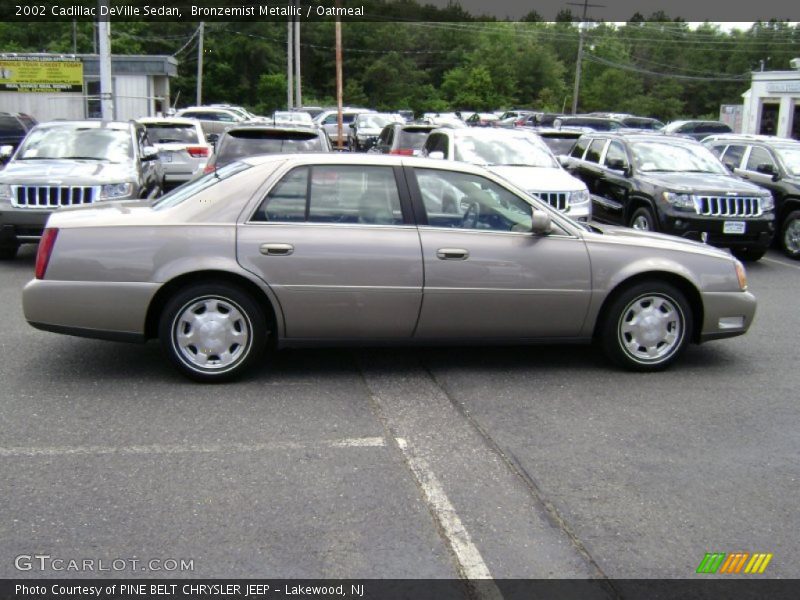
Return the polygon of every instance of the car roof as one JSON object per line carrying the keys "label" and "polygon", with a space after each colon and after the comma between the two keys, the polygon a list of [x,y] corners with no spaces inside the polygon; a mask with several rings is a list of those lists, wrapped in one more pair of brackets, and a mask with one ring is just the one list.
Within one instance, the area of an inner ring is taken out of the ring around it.
{"label": "car roof", "polygon": [[194,125],[199,126],[199,123],[197,119],[181,117],[143,117],[136,120],[137,122],[145,125],[162,123],[177,124]]}
{"label": "car roof", "polygon": [[233,126],[226,129],[224,133],[234,133],[242,131],[264,131],[287,132],[298,133],[296,132],[308,133],[318,135],[322,131],[316,127],[299,125],[279,125],[267,123],[253,123]]}
{"label": "car roof", "polygon": [[775,136],[755,134],[742,134],[729,133],[725,134],[712,134],[703,140],[712,142],[721,141],[729,142],[731,141],[768,143],[778,145],[795,145],[800,144],[800,140]]}
{"label": "car roof", "polygon": [[510,138],[513,137],[528,137],[534,132],[527,129],[515,128],[511,129],[507,128],[441,128],[445,131],[452,132],[453,137],[468,138],[477,138],[488,139],[502,137]]}
{"label": "car roof", "polygon": [[690,137],[684,136],[675,136],[657,132],[634,130],[630,131],[620,131],[612,132],[600,131],[587,133],[580,137],[606,137],[620,140],[635,141],[665,142],[677,142],[691,144],[699,144],[699,142]]}
{"label": "car roof", "polygon": [[125,130],[129,129],[133,126],[135,126],[135,122],[129,121],[114,121],[92,120],[65,120],[63,121],[50,121],[38,124],[36,127],[40,129],[45,128],[65,127],[102,128],[120,130]]}

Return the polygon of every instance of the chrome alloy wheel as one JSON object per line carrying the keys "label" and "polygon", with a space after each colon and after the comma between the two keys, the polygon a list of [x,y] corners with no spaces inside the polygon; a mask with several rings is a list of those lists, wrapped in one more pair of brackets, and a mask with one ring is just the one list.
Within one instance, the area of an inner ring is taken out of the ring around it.
{"label": "chrome alloy wheel", "polygon": [[783,240],[785,248],[792,254],[796,254],[800,253],[800,219],[794,219],[788,223],[784,231],[784,238]]}
{"label": "chrome alloy wheel", "polygon": [[679,304],[668,296],[657,294],[646,294],[636,298],[628,304],[622,312],[618,324],[618,336],[621,348],[634,361],[644,364],[660,363],[667,359],[680,348],[685,334],[685,317]]}
{"label": "chrome alloy wheel", "polygon": [[643,214],[640,214],[632,221],[631,226],[633,229],[645,231],[651,231],[652,229],[650,222],[647,216]]}
{"label": "chrome alloy wheel", "polygon": [[208,296],[193,299],[178,310],[171,326],[173,345],[179,357],[191,368],[202,371],[224,372],[233,368],[247,355],[252,341],[252,325],[244,310],[231,300],[223,297]]}

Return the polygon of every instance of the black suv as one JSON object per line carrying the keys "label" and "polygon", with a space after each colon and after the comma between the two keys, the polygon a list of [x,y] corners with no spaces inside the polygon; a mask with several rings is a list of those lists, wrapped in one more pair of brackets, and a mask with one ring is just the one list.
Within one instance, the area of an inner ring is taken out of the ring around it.
{"label": "black suv", "polygon": [[775,202],[777,241],[786,255],[800,261],[800,141],[771,136],[737,135],[736,134],[709,137],[702,142],[713,152],[719,156],[725,166],[735,174],[770,190]]}
{"label": "black suv", "polygon": [[384,127],[375,145],[370,151],[374,153],[414,156],[419,155],[429,133],[439,126],[425,123],[412,123],[406,124],[394,123]]}
{"label": "black suv", "polygon": [[0,152],[0,163],[6,162],[10,157],[27,134],[38,122],[28,115],[21,113],[12,113],[0,112],[0,147],[9,147]]}
{"label": "black suv", "polygon": [[731,175],[714,155],[701,144],[690,139],[643,133],[598,133],[584,135],[578,140],[564,163],[567,169],[585,182],[591,195],[593,218],[599,221],[676,235],[731,249],[734,255],[744,260],[758,260],[766,252],[774,233],[774,203],[769,191]]}

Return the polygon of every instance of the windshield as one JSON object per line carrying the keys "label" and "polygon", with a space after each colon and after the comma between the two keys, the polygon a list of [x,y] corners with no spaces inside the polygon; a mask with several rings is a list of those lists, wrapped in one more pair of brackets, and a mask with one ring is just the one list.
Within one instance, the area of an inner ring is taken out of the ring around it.
{"label": "windshield", "polygon": [[359,115],[356,122],[357,127],[368,129],[381,129],[385,126],[396,121],[394,118],[384,115],[364,114],[366,115]]}
{"label": "windshield", "polygon": [[199,143],[197,132],[197,128],[192,124],[164,123],[149,123],[144,125],[148,133],[148,138],[151,142],[156,144],[173,143]]}
{"label": "windshield", "polygon": [[81,125],[57,126],[32,130],[19,151],[17,160],[56,159],[76,159],[99,160],[119,163],[130,161],[133,156],[131,133],[126,129],[114,129],[102,127],[86,127]]}
{"label": "windshield", "polygon": [[775,150],[781,159],[785,167],[790,174],[794,176],[800,176],[800,144],[796,147],[776,147]]}
{"label": "windshield", "polygon": [[545,145],[537,139],[529,136],[488,137],[484,138],[464,136],[455,139],[455,159],[461,161],[484,166],[507,165],[552,168],[558,168],[558,163]]}
{"label": "windshield", "polygon": [[249,164],[242,162],[234,162],[209,173],[195,180],[182,185],[157,199],[151,207],[156,210],[161,210],[175,206],[183,202],[189,198],[209,188],[226,179],[251,167]]}
{"label": "windshield", "polygon": [[659,142],[636,142],[631,145],[633,157],[638,170],[642,172],[701,172],[723,174],[727,174],[726,170],[720,162],[709,150],[702,146],[677,143]]}

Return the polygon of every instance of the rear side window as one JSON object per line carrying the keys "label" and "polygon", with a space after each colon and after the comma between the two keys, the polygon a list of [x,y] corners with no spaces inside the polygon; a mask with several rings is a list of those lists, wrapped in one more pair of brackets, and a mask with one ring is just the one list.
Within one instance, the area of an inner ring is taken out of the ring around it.
{"label": "rear side window", "polygon": [[582,159],[587,148],[587,147],[591,140],[588,138],[580,138],[575,145],[571,151],[570,156],[575,158]]}
{"label": "rear side window", "polygon": [[335,165],[295,168],[272,188],[253,217],[253,221],[361,224],[400,225],[403,221],[399,195],[392,167]]}
{"label": "rear side window", "polygon": [[600,158],[603,148],[605,144],[605,140],[601,139],[594,139],[591,144],[587,152],[585,160],[596,163],[600,163]]}
{"label": "rear side window", "polygon": [[315,132],[285,131],[242,130],[227,132],[220,141],[217,153],[217,164],[225,164],[244,157],[262,154],[291,153],[322,152],[326,150],[322,145],[319,135]]}
{"label": "rear side window", "polygon": [[771,165],[774,169],[776,166],[774,160],[768,151],[762,147],[757,146],[753,146],[747,161],[746,170],[756,172],[758,166],[764,164]]}
{"label": "rear side window", "polygon": [[25,136],[26,131],[22,124],[13,116],[0,115],[0,135],[18,135]]}

